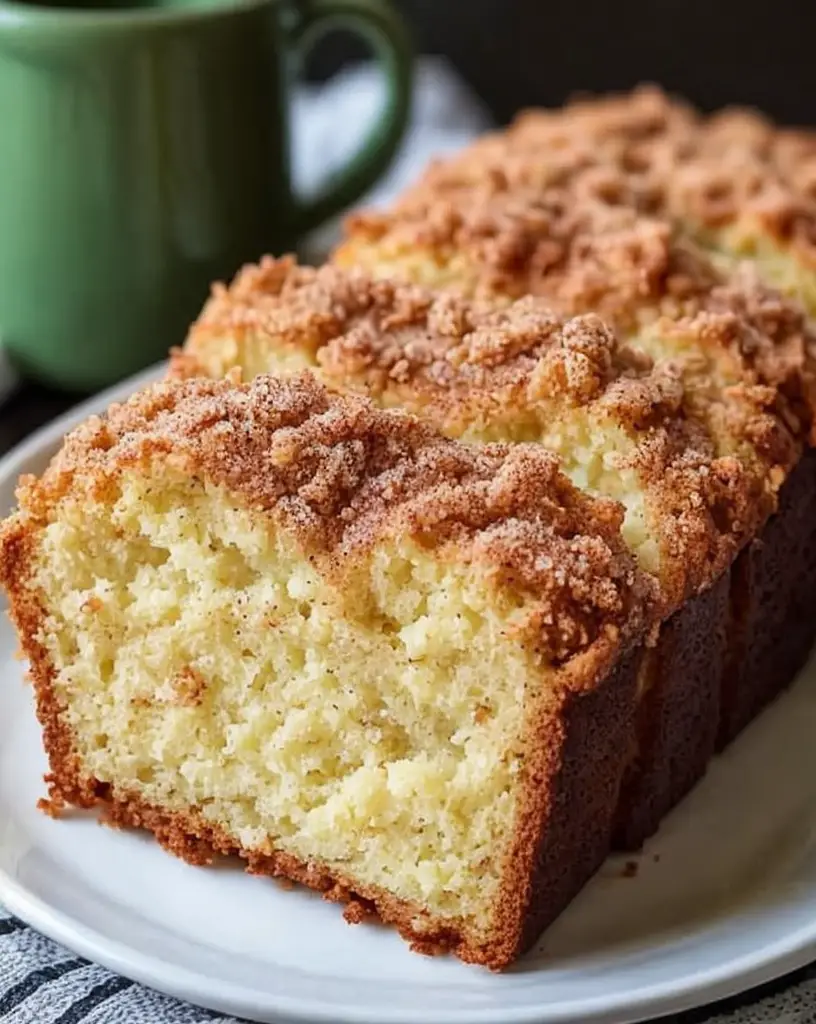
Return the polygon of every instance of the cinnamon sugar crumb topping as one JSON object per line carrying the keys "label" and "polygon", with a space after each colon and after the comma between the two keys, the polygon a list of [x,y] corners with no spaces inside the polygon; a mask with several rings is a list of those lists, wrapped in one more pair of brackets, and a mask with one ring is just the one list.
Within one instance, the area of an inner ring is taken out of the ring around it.
{"label": "cinnamon sugar crumb topping", "polygon": [[600,637],[627,636],[641,628],[652,584],[638,572],[620,537],[621,512],[616,503],[583,495],[559,472],[557,460],[538,445],[490,445],[474,448],[450,441],[403,413],[379,411],[364,399],[339,399],[328,392],[308,374],[286,381],[262,376],[246,386],[204,379],[161,383],[73,431],[41,480],[24,482],[19,495],[26,514],[46,517],[67,489],[88,488],[101,493],[117,477],[157,457],[236,493],[251,507],[270,514],[290,532],[326,573],[348,572],[376,544],[406,534],[452,558],[483,564],[499,585],[528,595],[534,604],[529,619],[537,643],[550,658],[567,659]]}
{"label": "cinnamon sugar crumb topping", "polygon": [[440,195],[486,181],[513,188],[562,188],[580,202],[591,196],[613,205],[628,205],[642,214],[675,217],[698,228],[720,229],[737,222],[784,245],[812,269],[816,260],[816,132],[778,128],[754,111],[727,109],[708,118],[652,87],[639,88],[627,95],[585,99],[556,110],[526,111],[504,132],[487,136],[451,158],[434,162],[409,196],[430,189]]}
{"label": "cinnamon sugar crumb topping", "polygon": [[283,352],[288,346],[308,353],[329,383],[339,388],[357,385],[373,396],[397,388],[405,402],[409,391],[420,404],[432,402],[452,412],[465,406],[471,415],[481,405],[494,416],[509,401],[518,413],[540,401],[586,405],[608,392],[609,405],[621,409],[633,421],[641,424],[679,410],[683,383],[668,363],[656,368],[648,354],[622,345],[600,318],[591,313],[566,319],[555,314],[545,300],[530,296],[503,308],[428,290],[396,280],[378,280],[358,270],[345,271],[330,265],[316,269],[298,266],[290,259],[276,261],[266,258],[258,267],[246,266],[230,288],[219,287],[192,330],[183,354],[176,357],[174,376],[196,375],[196,355],[204,357],[209,339],[253,337],[270,339]]}
{"label": "cinnamon sugar crumb topping", "polygon": [[546,301],[530,296],[502,309],[393,280],[377,280],[359,271],[344,271],[330,265],[317,269],[297,266],[292,260],[264,260],[259,267],[244,267],[231,288],[219,287],[192,330],[183,354],[176,359],[174,375],[183,376],[198,373],[197,355],[204,359],[210,339],[268,338],[284,353],[288,347],[308,354],[326,382],[339,389],[356,387],[375,397],[394,390],[403,404],[427,413],[432,405],[436,423],[521,414],[540,404],[586,405],[604,396],[608,410],[616,409],[630,424],[642,426],[676,412],[681,407],[683,387],[679,375],[668,363],[656,367],[648,354],[620,345],[616,336],[596,315],[588,314],[565,319],[556,315]]}
{"label": "cinnamon sugar crumb topping", "polygon": [[[436,266],[439,287],[494,301],[525,295],[541,296],[563,316],[594,312],[624,333],[634,347],[641,343],[642,327],[656,323],[695,325],[707,350],[731,365],[736,375],[778,388],[781,396],[779,414],[801,438],[809,437],[814,419],[814,377],[816,373],[816,338],[800,303],[766,287],[749,264],[726,275],[667,222],[644,218],[634,208],[616,208],[611,218],[599,211],[597,199],[570,205],[570,196],[562,190],[560,198],[502,187],[486,198],[482,185],[437,194],[432,188],[384,214],[360,215],[350,223],[348,240],[334,257],[340,265],[363,263],[377,276],[426,274],[426,266]],[[571,212],[555,225],[541,221],[537,212],[544,203]],[[433,209],[444,211],[448,235],[429,235],[426,224],[434,224]]]}
{"label": "cinnamon sugar crumb topping", "polygon": [[[176,361],[175,374],[220,376],[230,364],[246,367],[248,374],[286,369],[294,352],[335,391],[362,391],[382,405],[405,407],[451,436],[481,441],[539,441],[559,455],[567,472],[580,487],[627,502],[624,534],[644,567],[659,574],[664,596],[671,603],[683,600],[721,572],[744,541],[773,508],[773,494],[799,453],[788,431],[800,427],[795,414],[786,425],[776,412],[777,391],[754,384],[750,364],[773,358],[773,346],[756,339],[748,317],[717,312],[729,302],[726,291],[713,292],[712,311],[658,322],[655,335],[682,348],[690,337],[697,347],[684,361],[703,360],[699,370],[646,351],[639,337],[628,347],[595,314],[585,314],[566,319],[553,313],[548,302],[532,295],[502,307],[330,265],[316,270],[266,259],[259,268],[246,267],[230,289],[219,288]],[[747,452],[735,459],[735,446],[748,444]],[[674,293],[684,294],[680,278]]]}

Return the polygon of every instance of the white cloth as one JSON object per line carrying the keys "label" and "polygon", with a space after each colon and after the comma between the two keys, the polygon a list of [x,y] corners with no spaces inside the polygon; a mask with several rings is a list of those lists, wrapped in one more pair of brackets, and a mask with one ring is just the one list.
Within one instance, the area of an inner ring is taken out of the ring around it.
{"label": "white cloth", "polygon": [[[329,86],[305,86],[296,97],[293,115],[293,153],[294,177],[298,188],[309,192],[315,190],[324,178],[343,165],[359,147],[382,104],[382,77],[375,65],[362,65],[343,72],[333,78]],[[416,74],[411,124],[391,168],[363,201],[365,205],[382,206],[415,181],[431,159],[458,150],[492,125],[486,109],[443,58],[425,57],[419,61]],[[315,232],[305,248],[313,262],[319,262],[337,239],[339,219]]]}

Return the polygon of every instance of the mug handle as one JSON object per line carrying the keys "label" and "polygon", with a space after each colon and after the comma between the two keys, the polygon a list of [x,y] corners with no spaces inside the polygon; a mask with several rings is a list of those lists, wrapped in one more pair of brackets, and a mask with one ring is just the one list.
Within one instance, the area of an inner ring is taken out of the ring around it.
{"label": "mug handle", "polygon": [[306,199],[294,197],[294,229],[298,236],[315,228],[353,203],[374,185],[394,157],[407,126],[411,103],[413,53],[406,29],[400,17],[389,5],[378,0],[308,0],[297,8],[299,16],[290,34],[294,47],[302,54],[334,28],[345,28],[358,34],[369,42],[385,74],[387,86],[386,104],[359,150],[344,167],[332,175],[315,197]]}

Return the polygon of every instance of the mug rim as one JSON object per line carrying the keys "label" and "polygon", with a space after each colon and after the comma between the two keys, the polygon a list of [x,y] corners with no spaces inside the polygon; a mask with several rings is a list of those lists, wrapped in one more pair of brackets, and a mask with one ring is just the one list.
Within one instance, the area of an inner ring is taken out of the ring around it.
{"label": "mug rim", "polygon": [[87,28],[95,30],[118,29],[124,26],[145,27],[170,25],[182,22],[201,20],[275,4],[278,0],[207,0],[199,5],[187,7],[141,7],[105,8],[61,7],[56,5],[27,3],[22,0],[0,0],[0,34],[5,30],[22,30],[40,28]]}

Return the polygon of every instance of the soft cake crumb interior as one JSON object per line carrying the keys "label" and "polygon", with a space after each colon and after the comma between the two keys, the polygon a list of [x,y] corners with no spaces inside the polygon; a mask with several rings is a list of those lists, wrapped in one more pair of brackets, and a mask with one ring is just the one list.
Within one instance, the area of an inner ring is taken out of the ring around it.
{"label": "soft cake crumb interior", "polygon": [[717,231],[700,231],[695,233],[696,240],[702,245],[717,266],[726,273],[732,272],[740,263],[749,260],[754,264],[762,281],[785,294],[802,302],[810,316],[816,316],[816,274],[803,258],[762,231],[749,219],[744,219]]}
{"label": "soft cake crumb interior", "polygon": [[[478,265],[465,253],[457,249],[455,245],[440,246],[432,251],[426,251],[422,246],[402,241],[385,239],[371,242],[352,237],[340,246],[331,259],[338,267],[362,269],[374,277],[384,279],[399,277],[424,287],[441,290],[449,288],[463,295],[474,295],[479,289],[481,276]],[[510,302],[510,298],[497,294],[491,297],[498,302]]]}
{"label": "soft cake crumb interior", "polygon": [[512,634],[526,602],[495,587],[478,567],[443,561],[409,540],[377,547],[342,590],[328,583],[285,533],[239,506],[225,490],[176,475],[156,479],[134,474],[119,484],[109,503],[83,498],[66,499],[42,537],[36,578],[48,613],[42,635],[58,671],[56,683],[88,774],[160,806],[182,810],[194,806],[248,849],[263,850],[272,839],[277,848],[427,905],[435,916],[463,919],[477,935],[488,928],[506,845],[512,837],[525,696],[547,684],[547,672]]}
{"label": "soft cake crumb interior", "polygon": [[562,470],[576,487],[591,494],[615,499],[624,506],[624,518],[621,529],[622,537],[645,570],[657,573],[660,567],[660,536],[648,519],[646,495],[636,470],[630,467],[637,443],[631,433],[608,417],[600,416],[597,409],[571,408],[557,416],[542,409],[531,410],[528,416],[515,415],[460,432],[456,435],[470,442],[487,443],[494,441],[515,442],[529,441],[540,443],[559,457]]}

